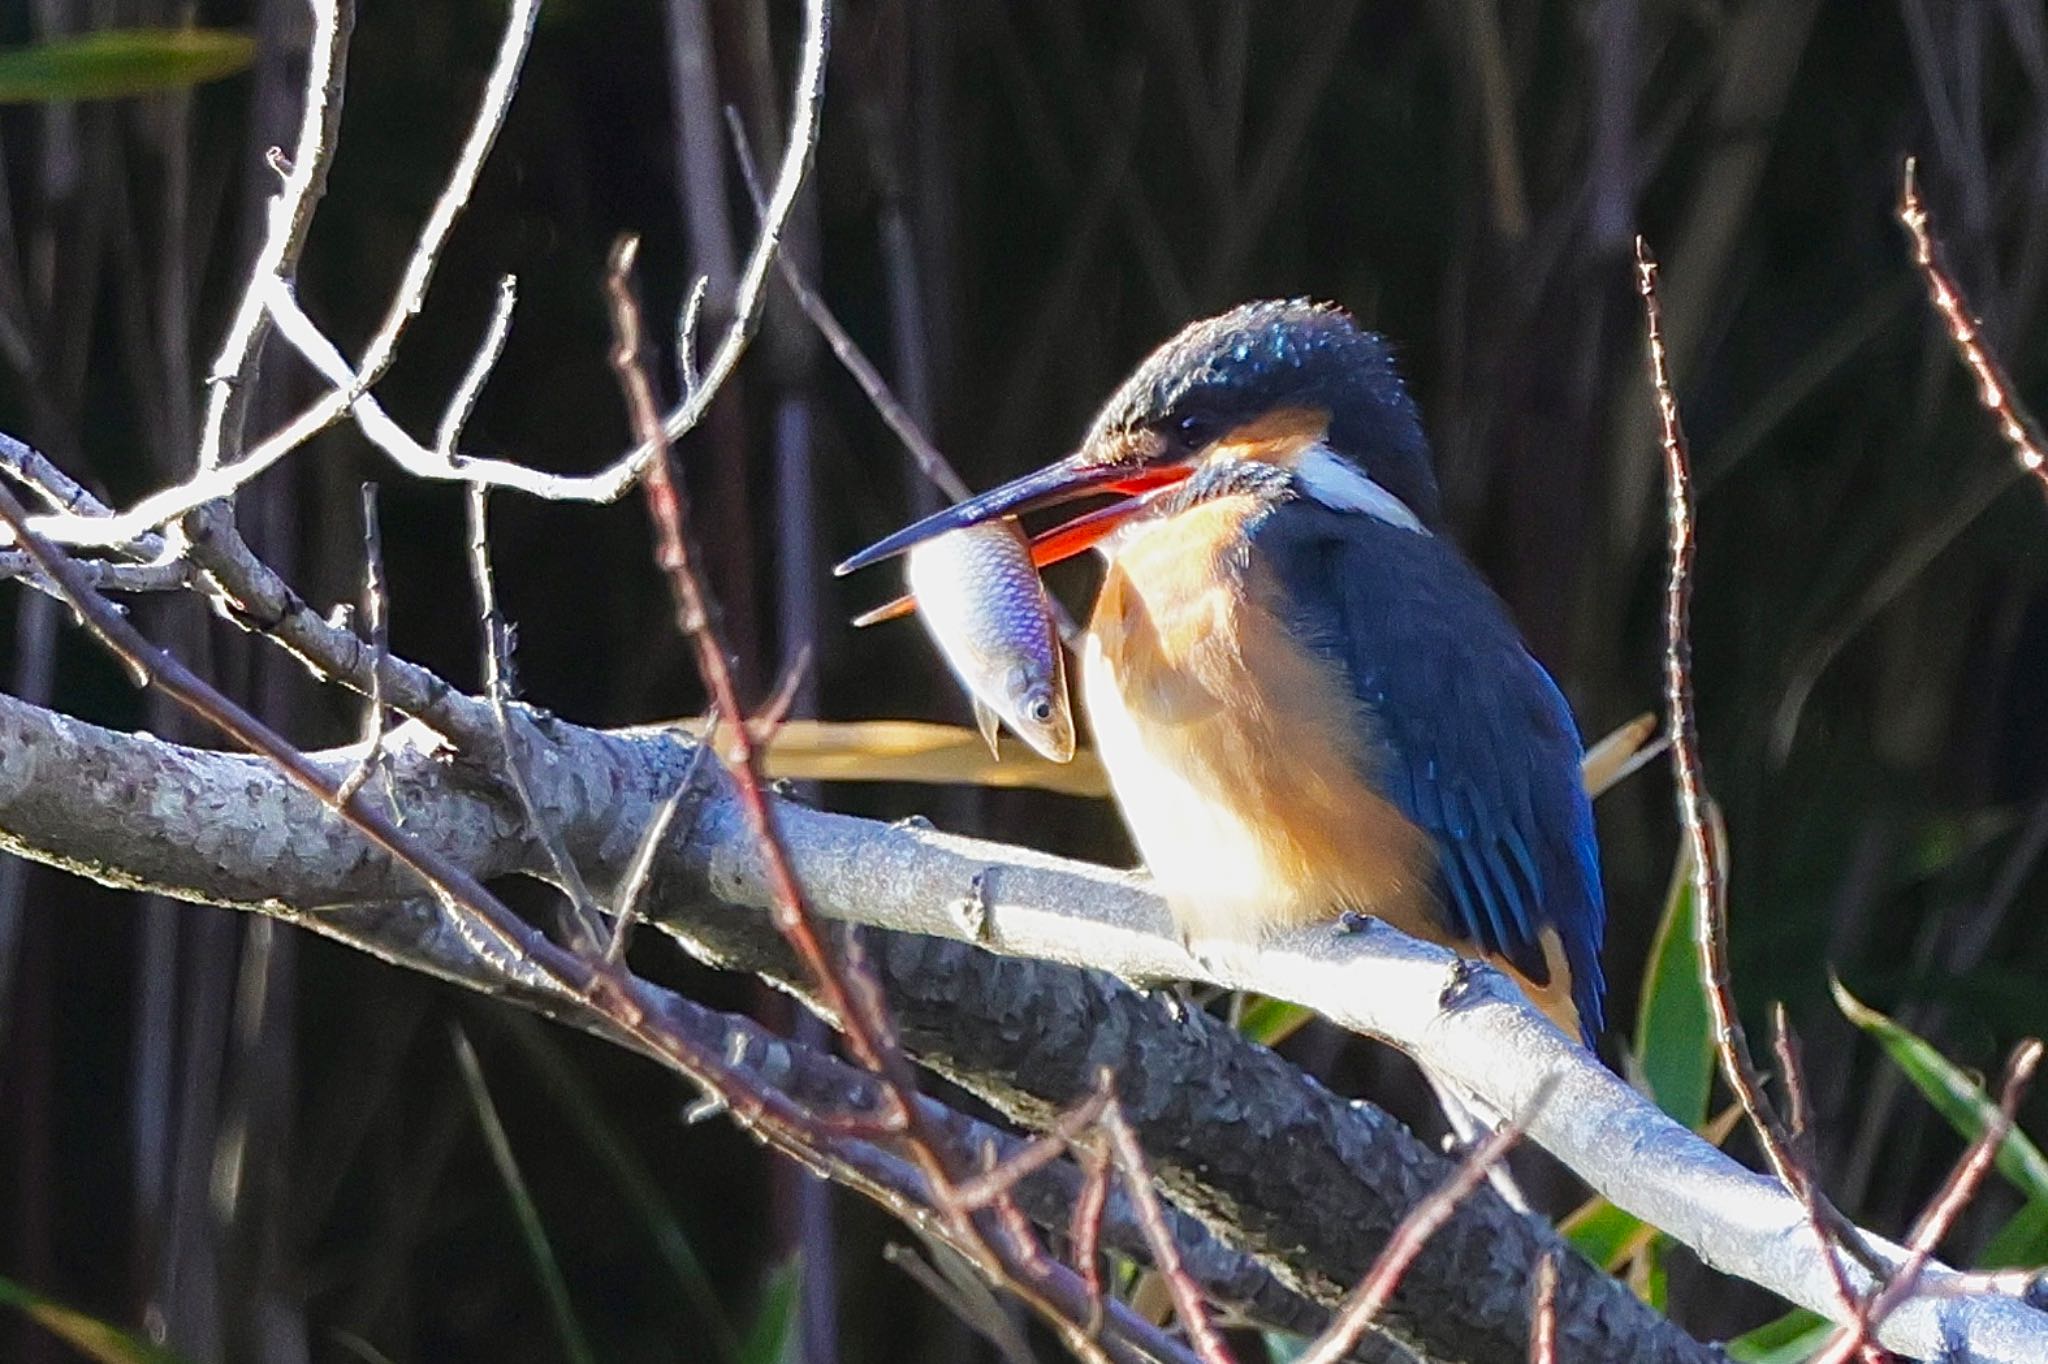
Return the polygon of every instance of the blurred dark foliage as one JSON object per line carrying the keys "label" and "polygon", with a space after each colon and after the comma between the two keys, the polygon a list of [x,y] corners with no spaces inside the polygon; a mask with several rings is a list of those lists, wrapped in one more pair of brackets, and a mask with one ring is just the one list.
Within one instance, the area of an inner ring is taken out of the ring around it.
{"label": "blurred dark foliage", "polygon": [[[1950,253],[2026,395],[2048,403],[2048,22],[2025,0],[1326,3],[853,0],[842,8],[815,180],[791,249],[969,480],[981,485],[1059,454],[1133,360],[1185,319],[1255,295],[1336,298],[1397,340],[1429,420],[1456,525],[1572,698],[1589,737],[1655,705],[1663,521],[1629,250],[1638,230],[1660,251],[1678,377],[1705,489],[1696,637],[1708,767],[1732,829],[1737,983],[1746,1009],[1783,998],[1807,1040],[1826,1179],[1852,1214],[1897,1231],[1958,1144],[1832,1011],[1829,969],[1972,1065],[2048,1025],[2039,855],[2048,832],[2048,507],[2014,471],[1926,307],[1891,215],[1902,156],[1915,151]],[[671,1215],[742,1330],[773,1267],[805,1244],[814,1357],[949,1361],[985,1349],[877,1253],[906,1234],[852,1199],[822,1199],[719,1122],[681,1123],[690,1096],[630,1058],[262,922],[123,896],[40,868],[0,885],[0,1272],[122,1322],[151,1324],[197,1359],[357,1358],[546,1360],[564,1357],[448,1044],[452,1025],[470,1035],[599,1358],[718,1359],[714,1335],[642,1219]],[[713,325],[754,220],[727,150],[722,184],[680,173],[668,21],[705,8],[716,40],[711,83],[679,92],[700,117],[731,103],[758,148],[779,147],[796,16],[785,3],[560,0],[547,11],[509,126],[383,398],[415,431],[429,429],[507,271],[521,280],[513,340],[469,430],[472,445],[562,470],[592,467],[625,444],[598,288],[613,237],[641,233],[650,305],[672,310],[696,270],[711,272]],[[0,422],[121,500],[168,480],[191,455],[198,395],[270,184],[258,153],[293,128],[304,19],[294,0],[198,4],[197,18],[261,36],[256,71],[189,96],[0,113],[0,169],[26,336],[0,363]],[[965,718],[965,707],[914,628],[845,629],[886,584],[831,581],[822,566],[931,504],[907,460],[782,297],[736,384],[682,453],[748,685],[762,691],[798,643],[815,647],[815,714]],[[346,346],[368,335],[474,103],[502,6],[365,0],[353,48],[342,146],[304,270],[303,297]],[[701,700],[633,504],[579,509],[496,498],[498,563],[528,698],[586,723],[626,723],[691,713]],[[404,482],[346,430],[317,442],[243,498],[252,537],[315,603],[354,599],[362,563],[355,485],[380,480],[397,648],[468,685],[478,672],[454,491]],[[837,808],[940,822],[1095,859],[1129,855],[1108,807],[1049,796],[849,787],[822,793]],[[1675,849],[1666,781],[1653,770],[1602,801],[1618,1018],[1625,1021]],[[181,601],[140,618],[311,747],[353,737],[359,709]],[[10,687],[91,719],[185,734],[41,606],[0,593]],[[1334,1083],[1426,1114],[1403,1069],[1375,1050],[1312,1028],[1289,1046]],[[0,41],[192,13],[190,4],[0,6]],[[1674,1311],[1697,1330],[1739,1330],[1768,1305],[1675,1281]],[[787,1015],[753,983],[653,960],[701,998]],[[315,391],[277,347],[254,425],[265,430]],[[59,1358],[34,1329],[0,1321],[0,1355]],[[631,1151],[650,1182],[624,1185],[584,1133]]]}

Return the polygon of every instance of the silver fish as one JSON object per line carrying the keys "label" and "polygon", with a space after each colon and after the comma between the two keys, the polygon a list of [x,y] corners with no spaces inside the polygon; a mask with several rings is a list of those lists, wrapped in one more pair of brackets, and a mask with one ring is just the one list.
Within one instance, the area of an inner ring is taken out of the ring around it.
{"label": "silver fish", "polygon": [[977,723],[992,752],[996,752],[999,719],[1047,760],[1064,764],[1074,756],[1075,733],[1060,636],[1027,539],[1014,517],[948,533],[917,545],[906,557],[906,577],[921,619],[953,672],[973,698]]}

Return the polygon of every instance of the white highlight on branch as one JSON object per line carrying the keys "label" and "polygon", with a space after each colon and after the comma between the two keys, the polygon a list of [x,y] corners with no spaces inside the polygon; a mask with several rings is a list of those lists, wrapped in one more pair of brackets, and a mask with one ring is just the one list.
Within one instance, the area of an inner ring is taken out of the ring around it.
{"label": "white highlight on branch", "polygon": [[248,385],[253,381],[267,322],[261,292],[263,281],[293,275],[322,192],[341,114],[341,79],[346,50],[345,20],[353,17],[337,0],[309,0],[313,24],[301,124],[281,190],[267,204],[267,232],[225,339],[207,378],[208,394],[197,464],[202,472],[212,470],[240,446]]}
{"label": "white highlight on branch", "polygon": [[[1517,1126],[1615,1204],[1669,1234],[1710,1264],[1839,1321],[1841,1305],[1803,1206],[1773,1179],[1747,1169],[1672,1119],[1550,1024],[1499,974],[1373,921],[1359,933],[1314,927],[1281,934],[1238,960],[1199,961],[1183,947],[1166,908],[1143,878],[996,844],[785,805],[776,814],[797,871],[818,913],[845,921],[966,941],[1006,955],[1040,957],[1138,980],[1192,980],[1263,994],[1309,1007],[1345,1028],[1389,1041]],[[2048,1358],[2048,1316],[2006,1296],[1969,1291],[1963,1275],[1941,1266],[1875,1331],[1886,1347],[1917,1358],[1966,1358],[1980,1364],[2027,1364]],[[721,807],[701,820],[695,845],[707,857],[706,881],[727,898],[765,905],[755,853]],[[981,912],[970,927],[951,911],[976,886]],[[1895,1266],[1904,1260],[1902,1248],[1870,1236],[1872,1248]],[[1847,1268],[1859,1291],[1870,1290],[1869,1276],[1852,1263]]]}
{"label": "white highlight on branch", "polygon": [[[298,304],[291,285],[292,266],[311,206],[287,194],[274,204],[270,233],[243,301],[243,312],[255,309],[251,335],[268,319],[333,388],[277,432],[232,462],[203,466],[193,478],[143,498],[128,510],[111,516],[43,515],[31,524],[57,544],[101,547],[128,542],[209,502],[229,496],[343,415],[351,415],[365,436],[410,475],[427,479],[511,489],[552,501],[612,502],[637,484],[653,452],[642,444],[599,471],[584,475],[553,474],[510,461],[472,458],[422,445],[400,426],[368,391],[389,367],[406,324],[418,313],[448,234],[473,192],[477,175],[502,124],[526,53],[540,0],[515,0],[484,97],[449,179],[423,228],[383,323],[366,347],[361,365],[352,365]],[[790,213],[806,179],[817,137],[830,35],[830,0],[805,0],[805,33],[787,140],[776,183],[733,300],[733,315],[700,380],[663,419],[663,429],[673,441],[697,425],[746,351],[762,312],[768,278]],[[310,82],[308,124],[322,128],[338,108],[338,88],[330,101]],[[336,0],[312,0],[318,34],[336,36]],[[309,142],[320,154],[309,158],[302,138],[301,158],[312,168],[327,149],[325,134]]]}

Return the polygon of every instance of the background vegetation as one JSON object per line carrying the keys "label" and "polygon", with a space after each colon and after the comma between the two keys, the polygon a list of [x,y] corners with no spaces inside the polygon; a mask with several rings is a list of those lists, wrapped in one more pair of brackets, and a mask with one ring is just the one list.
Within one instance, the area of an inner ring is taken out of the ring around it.
{"label": "background vegetation", "polygon": [[[2043,394],[2048,240],[2048,21],[2022,0],[1595,0],[1578,4],[849,0],[841,9],[818,169],[795,244],[803,265],[971,483],[985,484],[1061,453],[1128,365],[1183,320],[1259,294],[1333,297],[1397,340],[1430,424],[1454,522],[1595,735],[1655,705],[1662,520],[1629,250],[1638,230],[1660,250],[1677,372],[1704,487],[1697,640],[1707,760],[1733,836],[1735,968],[1746,1007],[1783,998],[1808,1043],[1826,1181],[1853,1216],[1898,1230],[1959,1143],[1828,999],[1828,970],[1971,1065],[2048,1026],[2038,860],[2048,834],[2043,499],[2015,473],[1930,317],[1891,216],[1901,156],[1915,150],[1952,258],[2026,394]],[[879,1254],[895,1231],[867,1206],[823,1193],[716,1122],[684,1124],[684,1094],[628,1058],[259,920],[144,902],[14,863],[0,873],[0,1273],[205,1358],[536,1359],[677,1359],[714,1359],[790,1300],[811,1360],[966,1360],[982,1347]],[[379,393],[414,428],[429,426],[506,271],[521,277],[521,317],[470,436],[548,468],[589,468],[626,443],[598,290],[612,238],[640,232],[650,297],[665,309],[703,269],[716,309],[753,222],[716,113],[733,104],[757,146],[779,145],[792,7],[741,0],[561,0],[548,11],[510,124],[403,360]],[[165,480],[193,450],[195,399],[269,184],[259,153],[292,127],[301,18],[294,0],[197,5],[197,19],[254,37],[226,80],[118,101],[0,107],[0,421],[121,501]],[[915,470],[783,299],[734,389],[683,449],[730,634],[758,691],[799,644],[814,648],[813,714],[965,718],[964,704],[915,630],[845,628],[886,586],[829,580],[823,566],[929,504]],[[368,333],[474,99],[500,14],[483,0],[365,1],[355,40],[342,148],[303,273],[303,296],[344,342]],[[635,508],[569,509],[497,499],[498,566],[528,698],[587,723],[629,723],[693,712],[701,703]],[[315,603],[353,599],[362,563],[355,484],[387,473],[348,431],[319,442],[244,498],[250,537]],[[455,679],[475,679],[477,629],[460,561],[460,494],[392,479],[382,502],[397,647]],[[1601,802],[1619,1019],[1626,1035],[1676,847],[1663,777],[1646,773]],[[845,786],[819,798],[1098,859],[1130,855],[1108,806],[1048,795]],[[144,622],[311,746],[353,736],[357,710],[180,601],[141,607]],[[8,689],[101,721],[178,732],[30,596],[2,595]],[[1314,1026],[1286,1044],[1333,1083],[1429,1120],[1401,1063]],[[0,10],[0,43],[189,14],[191,5],[46,0]],[[487,1089],[564,1283],[575,1330],[551,1313],[483,1117]],[[1770,1314],[1674,1262],[1670,1307],[1692,1329],[1727,1334]],[[756,985],[673,963],[694,996],[784,1014]],[[671,23],[704,12],[715,62],[677,83]],[[23,1321],[0,1354],[54,1360],[64,1349]],[[2014,1205],[1993,1192],[1963,1230],[1962,1259]]]}

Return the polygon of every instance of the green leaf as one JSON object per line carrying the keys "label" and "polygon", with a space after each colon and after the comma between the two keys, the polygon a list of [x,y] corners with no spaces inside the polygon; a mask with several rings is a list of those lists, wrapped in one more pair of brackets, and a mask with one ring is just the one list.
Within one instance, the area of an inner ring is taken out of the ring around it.
{"label": "green leaf", "polygon": [[1784,1316],[1728,1342],[1725,1348],[1730,1358],[1742,1364],[1801,1364],[1821,1348],[1833,1330],[1832,1324],[1810,1311],[1795,1309]]}
{"label": "green leaf", "polygon": [[1660,1236],[1650,1240],[1632,1266],[1629,1281],[1640,1299],[1660,1314],[1668,1312],[1668,1275],[1666,1263],[1667,1239]]}
{"label": "green leaf", "polygon": [[1310,1343],[1307,1339],[1291,1333],[1274,1330],[1261,1331],[1261,1337],[1266,1353],[1268,1364],[1291,1364],[1305,1354]]}
{"label": "green leaf", "polygon": [[0,103],[46,102],[119,98],[188,88],[234,74],[252,65],[256,42],[246,34],[218,29],[132,28],[103,30],[82,36],[61,38],[0,51]]}
{"label": "green leaf", "polygon": [[1604,1199],[1595,1199],[1569,1218],[1560,1227],[1567,1240],[1589,1260],[1611,1271],[1648,1236],[1655,1232],[1639,1219]]}
{"label": "green leaf", "polygon": [[1986,1269],[2022,1268],[2048,1264],[2048,1204],[2030,1201],[2021,1206],[1992,1237],[1978,1258],[1976,1267]]}
{"label": "green leaf", "polygon": [[15,1308],[88,1359],[101,1364],[186,1364],[183,1357],[142,1337],[62,1305],[12,1280],[0,1277],[0,1304]]}
{"label": "green leaf", "polygon": [[1315,1017],[1313,1011],[1294,1003],[1262,996],[1251,998],[1239,1017],[1238,1030],[1244,1036],[1267,1047],[1276,1046]]}
{"label": "green leaf", "polygon": [[1642,1071],[1652,1097],[1667,1114],[1692,1129],[1706,1120],[1715,1067],[1711,1019],[1701,977],[1695,938],[1695,899],[1692,882],[1692,859],[1689,846],[1681,851],[1646,967],[1634,1039]]}
{"label": "green leaf", "polygon": [[787,1357],[799,1309],[799,1262],[794,1258],[771,1274],[765,1286],[761,1306],[741,1345],[740,1354],[741,1364],[780,1364]]}
{"label": "green leaf", "polygon": [[[1866,1006],[1849,993],[1838,978],[1829,978],[1838,1005],[1847,1018],[1874,1038],[1930,1103],[1967,1140],[1975,1140],[1998,1114],[1998,1106],[1978,1082],[1919,1037],[1884,1014]],[[2048,1161],[2037,1146],[2015,1126],[2002,1142],[1995,1161],[1998,1170],[2033,1202],[2048,1203]]]}
{"label": "green leaf", "polygon": [[508,1017],[505,1030],[531,1062],[558,1109],[611,1175],[627,1205],[638,1216],[682,1294],[701,1319],[704,1352],[720,1364],[734,1364],[740,1345],[704,1266],[656,1178],[632,1144],[614,1125],[596,1087],[562,1049],[559,1031],[526,1016]]}
{"label": "green leaf", "polygon": [[576,1364],[596,1364],[595,1356],[575,1314],[566,1283],[548,1239],[541,1216],[522,1175],[483,1076],[474,1048],[459,1028],[453,1028],[453,1037],[458,1063],[493,1162],[511,1200],[521,1232],[566,1356]]}

